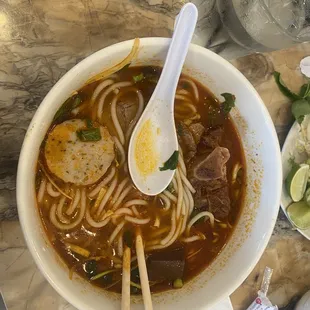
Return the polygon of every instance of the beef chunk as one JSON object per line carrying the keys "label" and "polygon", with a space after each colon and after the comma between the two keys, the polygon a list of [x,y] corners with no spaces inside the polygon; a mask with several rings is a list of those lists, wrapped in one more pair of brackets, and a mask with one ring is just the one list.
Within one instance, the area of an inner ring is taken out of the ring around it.
{"label": "beef chunk", "polygon": [[229,214],[230,208],[230,203],[229,192],[227,182],[226,164],[230,157],[228,149],[221,147],[217,147],[208,155],[199,156],[193,163],[189,172],[190,181],[196,190],[194,198],[195,202],[195,207],[203,210],[207,210],[213,213],[215,217],[220,219],[225,217]]}
{"label": "beef chunk", "polygon": [[162,281],[167,279],[172,281],[183,277],[185,262],[185,253],[184,248],[177,248],[175,249],[169,249],[154,253],[148,258],[147,263],[147,269],[150,282],[151,281]]}
{"label": "beef chunk", "polygon": [[198,144],[200,142],[201,138],[205,131],[205,127],[200,123],[194,123],[189,126],[189,130],[190,130],[192,134],[196,144]]}
{"label": "beef chunk", "polygon": [[197,158],[193,164],[190,171],[191,177],[204,182],[220,179],[226,180],[226,164],[230,157],[230,153],[229,153],[228,149],[221,147],[216,147],[209,155],[201,157],[201,156]]}
{"label": "beef chunk", "polygon": [[195,199],[195,208],[200,210],[203,211],[207,211],[212,212],[217,219],[222,219],[228,216],[228,215],[230,211],[230,204],[229,191],[227,186],[223,186],[212,191],[205,193],[205,196],[198,198],[200,199]]}
{"label": "beef chunk", "polygon": [[117,110],[117,116],[121,126],[123,130],[125,130],[129,127],[130,123],[134,118],[137,112],[137,103],[133,101],[132,102],[128,101],[129,102],[119,102],[117,105],[116,112]]}
{"label": "beef chunk", "polygon": [[185,161],[188,162],[196,155],[197,150],[197,146],[193,136],[189,128],[186,124],[182,122],[178,122],[177,127],[178,138],[179,142],[181,145],[184,156]]}
{"label": "beef chunk", "polygon": [[220,145],[220,142],[222,138],[223,132],[223,128],[221,127],[215,127],[217,128],[212,128],[205,131],[200,140],[200,142],[198,146],[199,153],[203,153],[210,152],[214,149]]}

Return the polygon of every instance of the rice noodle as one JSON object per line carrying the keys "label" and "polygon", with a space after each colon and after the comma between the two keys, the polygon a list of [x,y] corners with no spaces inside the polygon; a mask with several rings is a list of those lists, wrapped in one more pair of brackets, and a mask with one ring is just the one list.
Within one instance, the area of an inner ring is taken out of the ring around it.
{"label": "rice noodle", "polygon": [[92,198],[96,196],[99,193],[100,189],[106,185],[111,181],[115,174],[116,170],[114,166],[113,166],[110,171],[110,172],[95,188],[89,193],[89,197]]}
{"label": "rice noodle", "polygon": [[46,188],[46,182],[47,184],[46,178],[42,178],[40,185],[40,187],[37,195],[37,199],[38,203],[41,203],[43,199]]}
{"label": "rice noodle", "polygon": [[113,204],[112,210],[116,210],[122,202],[123,200],[128,194],[132,188],[132,184],[129,184],[121,194],[118,198],[114,205]]}
{"label": "rice noodle", "polygon": [[155,227],[159,228],[160,224],[160,218],[156,213],[155,221],[153,225]]}
{"label": "rice noodle", "polygon": [[179,155],[178,162],[181,170],[186,177],[187,173],[186,167],[184,161],[183,155],[180,145],[179,148]]}
{"label": "rice noodle", "polygon": [[72,214],[76,209],[78,205],[78,204],[80,201],[81,196],[80,189],[77,189],[73,199],[68,209],[66,210],[66,214],[68,215],[72,215]]}
{"label": "rice noodle", "polygon": [[[191,101],[192,100],[188,97],[183,95],[177,94],[175,96],[176,101],[177,100],[188,102],[190,103]],[[175,106],[177,106],[176,104]]]}
{"label": "rice noodle", "polygon": [[124,219],[126,219],[124,220],[132,223],[133,223],[137,225],[142,225],[146,224],[150,222],[150,218],[140,219],[132,217],[133,216],[126,215]]}
{"label": "rice noodle", "polygon": [[99,217],[103,210],[105,206],[113,192],[117,184],[117,176],[116,176],[111,183],[109,188],[101,202],[98,209],[96,213],[96,216]]}
{"label": "rice noodle", "polygon": [[112,244],[114,240],[117,236],[120,231],[121,231],[125,224],[125,221],[123,221],[119,224],[118,224],[114,230],[109,238],[109,240],[108,240],[110,244]]}
{"label": "rice noodle", "polygon": [[183,182],[186,186],[191,192],[192,193],[194,194],[196,191],[187,178],[184,173],[181,169],[179,169],[180,175],[181,178]]}
{"label": "rice noodle", "polygon": [[174,235],[170,241],[164,246],[167,247],[173,244],[180,235],[181,233],[182,226],[184,219],[181,219],[178,224]]}
{"label": "rice noodle", "polygon": [[187,187],[184,187],[184,191],[185,191],[189,200],[189,215],[191,214],[194,208],[194,201],[193,197],[191,193]]}
{"label": "rice noodle", "polygon": [[113,215],[113,217],[118,217],[118,216],[126,214],[127,215],[133,215],[133,211],[131,209],[123,207],[124,208],[121,208],[115,211]]}
{"label": "rice noodle", "polygon": [[137,122],[142,114],[144,106],[144,100],[140,90],[136,91],[136,92],[138,99],[138,107],[137,112],[134,118],[131,122],[127,130],[126,137],[126,141],[128,141]]}
{"label": "rice noodle", "polygon": [[128,208],[121,208],[117,210],[113,213],[112,220],[113,224],[116,224],[116,220],[120,217],[124,215],[130,215],[130,216],[134,215],[132,210]]}
{"label": "rice noodle", "polygon": [[54,190],[52,184],[50,183],[48,183],[46,187],[46,189],[49,195],[52,197],[56,198],[60,196],[60,192]]}
{"label": "rice noodle", "polygon": [[[110,79],[108,79],[103,81],[99,84],[98,85],[94,91],[90,100],[90,104],[92,105],[92,104],[96,99],[103,89],[104,89],[108,86],[109,86],[114,83],[114,80]],[[110,77],[111,79],[111,76]]]}
{"label": "rice noodle", "polygon": [[[110,93],[117,88],[127,87],[132,85],[132,83],[127,81],[128,82],[121,82],[115,83],[108,87],[104,92],[100,98],[98,102],[97,116],[99,120],[100,119],[101,119],[103,111],[103,107],[105,102],[105,100]],[[113,97],[116,98],[118,98],[118,96]]]}
{"label": "rice noodle", "polygon": [[114,141],[117,149],[120,155],[120,158],[119,165],[122,166],[126,159],[126,156],[125,151],[123,146],[120,142],[118,138],[115,136],[112,137],[112,138]]}
{"label": "rice noodle", "polygon": [[178,192],[178,189],[177,182],[175,178],[175,176],[172,180],[173,187],[176,192]]}
{"label": "rice noodle", "polygon": [[207,238],[203,238],[203,237],[199,235],[195,235],[193,236],[181,239],[182,242],[187,243],[188,243],[200,240],[204,240]]}
{"label": "rice noodle", "polygon": [[176,240],[179,237],[182,226],[182,220],[180,220],[176,228],[175,232],[173,236],[170,240],[169,242],[164,245],[161,244],[152,246],[146,248],[147,251],[158,250],[166,248],[173,244]]}
{"label": "rice noodle", "polygon": [[56,212],[58,217],[62,223],[68,224],[70,221],[63,215],[63,211],[65,200],[66,202],[66,197],[62,196],[57,206],[57,210]]}
{"label": "rice noodle", "polygon": [[[181,118],[183,117],[189,119],[187,118],[191,117],[197,113],[197,109],[196,108],[192,103],[186,102],[181,105],[175,105],[175,111],[177,118]],[[192,112],[190,115],[189,112]]]}
{"label": "rice noodle", "polygon": [[94,227],[95,228],[101,228],[105,226],[109,223],[110,220],[112,215],[113,215],[113,212],[109,211],[106,212],[103,217],[101,221],[97,222],[92,218],[90,214],[89,209],[88,210],[87,208],[85,217],[90,226]]}
{"label": "rice noodle", "polygon": [[[186,204],[186,206],[183,219],[182,221],[182,225],[180,233],[181,236],[183,234],[186,228],[187,223],[189,215],[190,215],[189,210],[189,205]],[[185,195],[185,190],[184,193]]]}
{"label": "rice noodle", "polygon": [[[167,226],[164,226],[164,227],[156,229],[157,230],[153,230],[155,231],[151,233],[150,238],[151,239],[153,239],[169,231],[170,231],[171,228]],[[160,239],[159,242],[157,243],[160,243]]]}
{"label": "rice noodle", "polygon": [[186,228],[186,234],[189,235],[190,230],[193,224],[201,218],[204,217],[208,217],[210,220],[212,228],[214,225],[214,217],[212,213],[207,211],[204,211],[199,213],[190,220]]}
{"label": "rice noodle", "polygon": [[180,95],[191,96],[191,93],[188,91],[184,89],[178,89],[176,92],[177,95]]}
{"label": "rice noodle", "polygon": [[148,202],[144,200],[140,199],[136,199],[128,201],[124,204],[124,207],[130,207],[134,205],[148,205]]}
{"label": "rice noodle", "polygon": [[58,187],[57,185],[49,175],[45,169],[45,168],[39,161],[38,163],[43,173],[50,182],[61,194],[65,196],[71,200],[72,200],[72,197],[67,194]]}
{"label": "rice noodle", "polygon": [[183,78],[179,80],[179,83],[185,82],[186,83],[192,88],[195,100],[198,102],[199,100],[199,93],[198,89],[196,85],[193,81],[188,79]]}
{"label": "rice noodle", "polygon": [[159,198],[163,200],[164,204],[165,205],[164,210],[167,211],[170,209],[171,203],[168,197],[163,194],[161,194],[160,193]]}
{"label": "rice noodle", "polygon": [[232,172],[232,174],[231,183],[234,184],[236,182],[239,170],[242,169],[242,165],[238,162],[234,165]]}
{"label": "rice noodle", "polygon": [[123,131],[120,124],[117,116],[116,107],[119,96],[120,95],[116,95],[113,99],[112,101],[111,108],[111,115],[114,126],[121,144],[124,145],[125,143],[125,139]]}
{"label": "rice noodle", "polygon": [[140,42],[139,38],[135,38],[132,49],[131,50],[129,54],[120,62],[106,70],[102,72],[101,72],[88,80],[85,84],[89,84],[95,82],[95,81],[103,79],[110,76],[114,73],[120,70],[127,65],[131,63],[131,62],[136,56],[137,55],[140,43]]}
{"label": "rice noodle", "polygon": [[53,224],[56,227],[61,230],[69,230],[79,225],[84,217],[86,209],[86,196],[84,188],[82,191],[81,197],[81,201],[78,215],[74,221],[69,224],[64,224],[59,222],[56,217],[56,204],[53,204],[52,208],[50,210],[50,220]]}
{"label": "rice noodle", "polygon": [[140,218],[140,214],[137,209],[135,205],[133,205],[132,208],[133,214],[138,218]]}
{"label": "rice noodle", "polygon": [[127,176],[119,185],[117,188],[117,189],[111,201],[111,204],[114,204],[116,202],[120,195],[127,182],[129,181],[129,179]]}
{"label": "rice noodle", "polygon": [[176,214],[177,218],[179,218],[181,214],[182,205],[183,201],[183,188],[181,179],[180,174],[178,169],[177,169],[175,174],[179,190],[178,193],[177,207]]}
{"label": "rice noodle", "polygon": [[187,210],[189,207],[189,199],[186,192],[185,191],[184,187],[183,189],[183,198],[182,211],[182,215],[185,216],[187,212]]}
{"label": "rice noodle", "polygon": [[171,217],[171,228],[168,234],[165,238],[161,240],[160,244],[163,245],[167,244],[171,239],[173,236],[175,232],[176,228],[176,222],[175,209],[173,209]]}
{"label": "rice noodle", "polygon": [[169,198],[169,199],[175,203],[177,203],[178,199],[177,197],[172,194],[167,190],[166,189],[163,193],[165,196]]}

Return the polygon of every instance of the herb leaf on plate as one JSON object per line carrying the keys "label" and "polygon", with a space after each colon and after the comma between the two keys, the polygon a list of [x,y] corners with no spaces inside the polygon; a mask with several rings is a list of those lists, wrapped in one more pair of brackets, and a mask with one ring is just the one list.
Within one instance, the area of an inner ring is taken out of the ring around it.
{"label": "herb leaf on plate", "polygon": [[291,91],[285,84],[282,80],[281,78],[281,74],[279,72],[275,71],[273,75],[274,75],[275,80],[280,90],[284,95],[292,100],[295,100],[300,99],[300,96]]}
{"label": "herb leaf on plate", "polygon": [[309,97],[310,93],[310,83],[308,83],[303,85],[302,85],[300,89],[299,96],[303,98],[305,98]]}
{"label": "herb leaf on plate", "polygon": [[301,100],[294,101],[291,108],[292,113],[299,124],[301,124],[303,120],[305,115],[310,114],[310,103],[305,99],[299,99]]}
{"label": "herb leaf on plate", "polygon": [[292,113],[298,123],[301,124],[304,119],[306,115],[310,114],[310,82],[307,83],[301,86],[299,93],[300,94],[297,94],[291,91],[285,84],[282,80],[281,78],[281,74],[279,72],[275,71],[274,73],[274,77],[277,84],[281,92],[286,96],[291,99],[293,103],[292,102],[291,111]]}

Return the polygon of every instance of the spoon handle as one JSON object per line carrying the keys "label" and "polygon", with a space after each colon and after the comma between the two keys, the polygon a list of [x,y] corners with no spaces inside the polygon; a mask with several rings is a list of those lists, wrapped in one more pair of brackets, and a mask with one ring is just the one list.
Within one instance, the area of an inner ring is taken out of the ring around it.
{"label": "spoon handle", "polygon": [[178,16],[171,42],[166,59],[161,76],[158,82],[157,88],[159,91],[156,95],[157,98],[162,99],[167,99],[167,95],[171,94],[172,98],[174,98],[175,93],[178,82],[182,69],[188,50],[195,28],[197,22],[198,14],[197,9],[195,5],[191,3],[187,3],[181,10]]}

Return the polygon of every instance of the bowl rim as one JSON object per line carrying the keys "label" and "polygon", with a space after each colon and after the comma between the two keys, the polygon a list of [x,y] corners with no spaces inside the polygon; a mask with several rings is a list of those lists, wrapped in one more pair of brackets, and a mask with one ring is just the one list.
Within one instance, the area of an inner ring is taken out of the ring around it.
{"label": "bowl rim", "polygon": [[[79,309],[86,309],[92,310],[94,309],[77,297],[69,289],[59,284],[56,278],[45,269],[45,264],[41,259],[40,254],[40,250],[32,238],[34,234],[29,226],[26,209],[22,205],[27,188],[24,171],[27,170],[27,163],[24,159],[27,155],[29,147],[28,139],[24,139],[20,154],[18,165],[16,185],[16,193],[18,213],[20,222],[27,246],[40,271],[56,291],[71,304]],[[282,169],[280,148],[275,128],[269,113],[263,101],[256,90],[240,71],[234,67],[231,63],[215,53],[201,46],[190,44],[190,50],[204,55],[208,58],[225,66],[235,75],[240,79],[245,86],[250,89],[260,104],[260,108],[265,118],[267,126],[271,135],[267,138],[271,139],[276,151],[275,155],[277,164],[275,168],[275,172],[277,176],[278,184],[275,185],[275,201],[280,202],[280,198],[282,186]],[[70,77],[75,78],[85,65],[95,62],[97,57],[104,52],[108,53],[127,44],[132,44],[134,40],[126,40],[106,47],[88,56],[65,73],[50,90],[42,101],[31,121],[26,133],[25,138],[29,134],[32,128],[39,119],[44,119],[44,117],[39,118],[41,109],[52,100],[49,98],[52,97],[54,92],[61,88],[61,84]],[[230,284],[230,288],[227,292],[227,296],[234,292],[247,277],[253,269],[261,257],[268,243],[274,228],[275,223],[277,219],[277,214],[281,203],[278,207],[273,207],[268,231],[265,231],[262,237],[263,244],[260,249],[255,258],[250,260],[244,268],[244,272],[236,278],[234,282]],[[164,48],[167,48],[171,39],[158,37],[140,38],[140,46],[147,45],[158,45]],[[220,296],[214,299],[213,303],[207,305],[211,307],[219,302],[225,296]]]}

